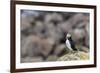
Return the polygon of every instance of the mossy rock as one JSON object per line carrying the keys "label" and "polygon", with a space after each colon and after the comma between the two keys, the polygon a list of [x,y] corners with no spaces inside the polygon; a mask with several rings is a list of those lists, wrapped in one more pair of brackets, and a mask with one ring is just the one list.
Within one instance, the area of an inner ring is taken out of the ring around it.
{"label": "mossy rock", "polygon": [[78,51],[80,52],[75,52],[66,54],[62,56],[57,60],[59,61],[65,61],[78,60],[88,60],[89,58],[89,54],[84,52]]}

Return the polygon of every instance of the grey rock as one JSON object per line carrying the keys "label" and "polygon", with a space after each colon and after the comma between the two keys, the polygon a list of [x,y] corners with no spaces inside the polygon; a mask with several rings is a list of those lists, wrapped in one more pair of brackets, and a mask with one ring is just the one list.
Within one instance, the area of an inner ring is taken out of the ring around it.
{"label": "grey rock", "polygon": [[58,56],[56,55],[49,55],[46,60],[47,61],[56,61],[58,58]]}
{"label": "grey rock", "polygon": [[54,54],[58,56],[60,54],[64,51],[66,46],[64,45],[66,44],[62,44],[60,46],[59,44],[56,48],[55,47]]}
{"label": "grey rock", "polygon": [[25,63],[38,62],[42,62],[43,61],[42,57],[26,57],[21,59],[21,63]]}
{"label": "grey rock", "polygon": [[65,54],[65,55],[60,57],[58,60],[59,61],[67,61],[80,60],[88,60],[89,58],[89,54],[81,51],[76,52],[67,54]]}

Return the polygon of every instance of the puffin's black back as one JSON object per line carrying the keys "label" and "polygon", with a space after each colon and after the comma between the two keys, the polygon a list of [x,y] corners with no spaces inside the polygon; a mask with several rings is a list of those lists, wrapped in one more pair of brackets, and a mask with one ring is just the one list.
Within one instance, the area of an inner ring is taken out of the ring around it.
{"label": "puffin's black back", "polygon": [[71,37],[69,38],[68,39],[71,45],[71,47],[74,51],[78,51],[77,50],[75,46],[75,43],[72,39]]}

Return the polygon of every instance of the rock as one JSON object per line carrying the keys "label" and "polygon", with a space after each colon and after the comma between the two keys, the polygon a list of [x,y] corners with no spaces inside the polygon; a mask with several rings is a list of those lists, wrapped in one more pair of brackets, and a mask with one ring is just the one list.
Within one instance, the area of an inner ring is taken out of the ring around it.
{"label": "rock", "polygon": [[79,44],[81,43],[82,44],[86,41],[82,39],[85,39],[86,34],[84,29],[79,29],[77,28],[73,30],[72,33],[72,37],[75,42]]}
{"label": "rock", "polygon": [[42,62],[43,61],[42,57],[24,57],[26,58],[21,58],[21,63],[25,63],[38,62]]}
{"label": "rock", "polygon": [[76,37],[76,38],[80,39],[85,37],[85,33],[84,29],[75,29],[73,32],[73,33]]}
{"label": "rock", "polygon": [[39,12],[38,11],[30,10],[22,10],[22,14],[27,16],[31,16],[38,17],[39,16]]}
{"label": "rock", "polygon": [[48,31],[46,27],[45,26],[42,21],[37,21],[35,24],[34,28],[32,29],[35,31],[33,31],[35,35],[40,36],[38,37],[44,38],[48,37]]}
{"label": "rock", "polygon": [[36,56],[38,55],[41,54],[44,56],[48,56],[48,55],[51,51],[54,44],[54,41],[50,40],[49,38],[47,39],[42,39],[38,36],[32,35],[28,37],[27,37],[25,41],[23,42],[25,42],[23,46],[21,47],[21,51],[22,57],[26,55],[30,57],[33,56],[31,57]]}
{"label": "rock", "polygon": [[[50,24],[46,25],[47,31],[46,32],[48,33],[48,37],[53,39],[55,42],[55,43],[59,43],[60,39],[64,38],[63,37],[63,32],[57,27],[55,27],[53,23],[48,23]],[[55,34],[56,34],[56,35],[55,36]]]}
{"label": "rock", "polygon": [[89,52],[89,48],[85,47],[86,46],[81,46],[80,50],[85,52]]}
{"label": "rock", "polygon": [[68,21],[64,22],[58,24],[58,28],[63,32],[67,32],[66,33],[70,31],[72,28],[72,26],[70,22]]}
{"label": "rock", "polygon": [[88,30],[90,30],[89,23],[87,23],[85,28],[86,32],[85,40],[85,44],[88,48],[90,46],[89,44],[90,38],[89,40],[90,35],[90,31]]}
{"label": "rock", "polygon": [[21,46],[21,51],[22,57],[27,55],[28,56],[32,56],[37,55],[41,52],[39,51],[41,48],[41,41],[40,43],[41,39],[37,36],[33,35],[31,35],[27,37],[24,42],[23,46]]}
{"label": "rock", "polygon": [[46,61],[56,61],[58,58],[59,57],[55,55],[51,55],[47,57]]}
{"label": "rock", "polygon": [[34,17],[32,16],[28,16],[23,14],[21,17],[21,31],[22,31],[32,26],[31,25],[31,24],[29,23],[34,22]]}
{"label": "rock", "polygon": [[48,56],[51,51],[54,44],[54,41],[50,40],[52,41],[48,41],[51,39],[44,39],[42,40],[41,41],[41,51],[40,49],[41,55],[42,53],[45,57]]}
{"label": "rock", "polygon": [[85,14],[80,13],[73,15],[69,20],[69,22],[72,24],[70,25],[77,26],[77,22],[78,23],[81,21],[82,22],[86,20],[86,16],[83,15]]}
{"label": "rock", "polygon": [[46,23],[53,22],[53,23],[57,22],[57,23],[62,21],[63,19],[61,14],[57,13],[47,13],[49,14],[45,15],[45,21]]}
{"label": "rock", "polygon": [[78,54],[80,58],[80,60],[88,60],[89,58],[89,52],[87,53],[83,52],[79,52]]}
{"label": "rock", "polygon": [[66,61],[79,60],[88,60],[89,58],[89,54],[81,51],[78,52],[66,54],[63,56],[62,56],[57,60],[60,61]]}
{"label": "rock", "polygon": [[66,44],[63,44],[59,45],[55,48],[54,53],[54,54],[58,56],[64,51],[66,46],[64,45]]}

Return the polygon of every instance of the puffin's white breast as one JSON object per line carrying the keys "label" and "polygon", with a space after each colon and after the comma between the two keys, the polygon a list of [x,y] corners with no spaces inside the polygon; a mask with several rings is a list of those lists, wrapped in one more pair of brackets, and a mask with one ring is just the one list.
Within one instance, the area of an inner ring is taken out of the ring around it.
{"label": "puffin's white breast", "polygon": [[68,39],[66,41],[66,45],[70,51],[71,49],[72,51],[71,45]]}

